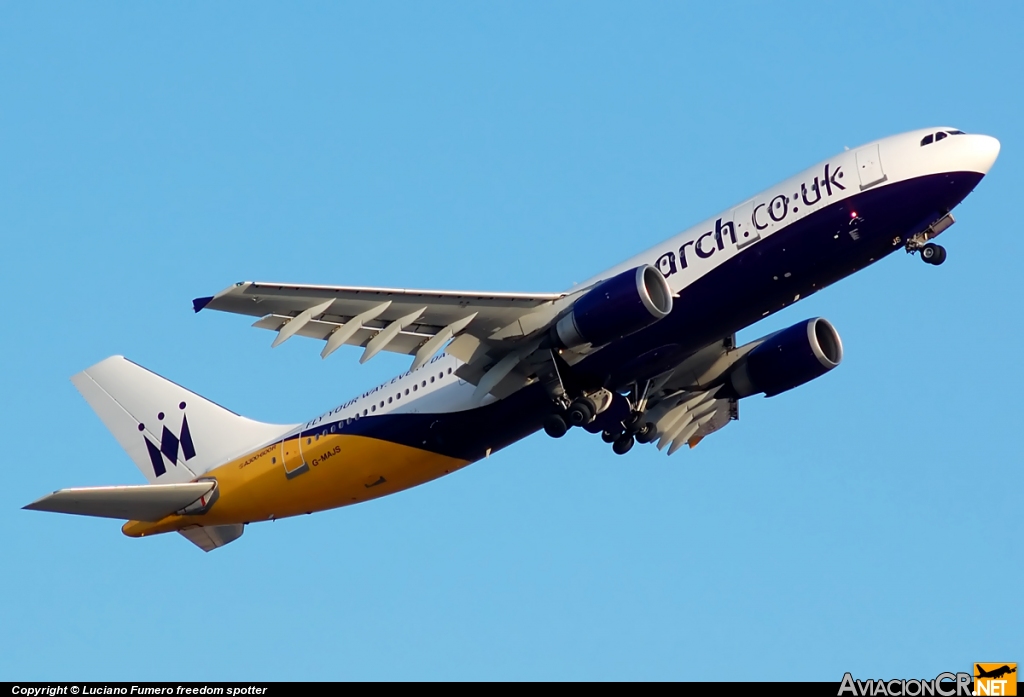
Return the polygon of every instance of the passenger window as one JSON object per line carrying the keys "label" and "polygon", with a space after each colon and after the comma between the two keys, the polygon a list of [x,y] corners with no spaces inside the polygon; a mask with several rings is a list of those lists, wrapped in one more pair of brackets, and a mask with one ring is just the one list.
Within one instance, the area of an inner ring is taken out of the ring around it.
{"label": "passenger window", "polygon": [[388,401],[389,404],[393,402],[393,398],[389,396]]}
{"label": "passenger window", "polygon": [[372,405],[371,407],[371,411],[374,412],[376,411],[376,405]]}
{"label": "passenger window", "polygon": [[937,142],[947,137],[947,134],[944,132],[940,132],[935,135],[935,141]]}
{"label": "passenger window", "polygon": [[407,397],[409,394],[409,390],[407,387],[404,392],[404,393]]}
{"label": "passenger window", "polygon": [[430,382],[432,383],[436,380],[435,379],[432,375],[430,378]]}
{"label": "passenger window", "polygon": [[929,134],[922,139],[920,145],[923,146],[927,145],[932,143],[934,139],[934,135],[933,134]]}
{"label": "passenger window", "polygon": [[413,389],[414,392],[418,390],[418,385],[414,384],[412,389]]}

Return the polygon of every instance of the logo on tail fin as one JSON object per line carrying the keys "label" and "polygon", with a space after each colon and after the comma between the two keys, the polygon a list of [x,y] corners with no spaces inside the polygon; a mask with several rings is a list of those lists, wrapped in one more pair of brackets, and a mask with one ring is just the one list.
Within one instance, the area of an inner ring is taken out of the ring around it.
{"label": "logo on tail fin", "polygon": [[[185,462],[195,457],[196,453],[187,421],[187,416],[183,413],[180,432],[176,435],[164,424],[159,446],[143,433],[143,435],[156,478],[166,474],[165,456],[172,466],[177,464],[179,450]],[[185,401],[178,404],[179,410],[184,411],[186,405]],[[165,413],[161,412],[157,416],[158,420],[163,421],[165,417]],[[145,424],[140,423],[138,427],[140,432],[145,432]]]}

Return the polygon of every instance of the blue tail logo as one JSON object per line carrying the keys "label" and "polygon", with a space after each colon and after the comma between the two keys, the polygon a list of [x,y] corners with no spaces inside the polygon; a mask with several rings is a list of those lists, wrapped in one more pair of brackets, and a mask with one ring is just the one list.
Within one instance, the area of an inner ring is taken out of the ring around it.
{"label": "blue tail logo", "polygon": [[[155,476],[159,477],[165,474],[167,470],[164,460],[165,456],[172,466],[177,464],[179,450],[185,462],[195,457],[196,453],[186,416],[183,412],[180,430],[177,435],[163,424],[161,439],[159,445],[150,440],[145,434],[143,435],[152,464]],[[165,418],[165,413],[161,412],[156,416],[162,422]],[[180,410],[184,412],[186,405],[184,401],[178,405]],[[140,423],[138,427],[140,432],[145,432],[145,424]]]}

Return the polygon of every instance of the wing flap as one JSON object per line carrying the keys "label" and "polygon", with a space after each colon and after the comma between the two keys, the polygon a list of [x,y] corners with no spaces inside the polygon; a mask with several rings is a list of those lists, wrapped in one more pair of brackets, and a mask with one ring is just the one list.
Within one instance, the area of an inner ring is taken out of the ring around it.
{"label": "wing flap", "polygon": [[127,520],[155,522],[190,505],[212,492],[216,485],[210,481],[184,483],[75,488],[61,489],[25,506],[24,509]]}
{"label": "wing flap", "polygon": [[[433,337],[442,328],[428,325],[410,325],[399,332],[382,350],[409,355],[415,354],[418,348]],[[321,320],[310,320],[294,334],[299,336],[326,341],[344,323]],[[365,324],[344,341],[343,345],[364,347],[384,328],[375,325],[386,324],[377,320]],[[282,315],[269,315],[253,323],[253,327],[275,331],[279,331],[290,318]]]}

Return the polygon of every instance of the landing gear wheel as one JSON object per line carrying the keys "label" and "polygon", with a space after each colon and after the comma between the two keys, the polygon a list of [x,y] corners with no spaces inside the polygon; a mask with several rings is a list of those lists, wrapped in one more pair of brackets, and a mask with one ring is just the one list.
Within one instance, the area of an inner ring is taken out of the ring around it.
{"label": "landing gear wheel", "polygon": [[616,440],[622,435],[621,431],[617,432],[612,431],[604,430],[601,435],[602,439],[605,443],[612,443]]}
{"label": "landing gear wheel", "polygon": [[596,411],[590,400],[584,398],[574,401],[567,411],[568,420],[571,425],[578,426],[582,426],[593,420]]}
{"label": "landing gear wheel", "polygon": [[565,435],[569,428],[564,418],[558,414],[551,414],[544,419],[543,427],[548,436],[555,438],[560,438]]}
{"label": "landing gear wheel", "polygon": [[650,443],[656,436],[656,429],[652,423],[644,423],[640,430],[636,433],[636,442],[643,444]]}
{"label": "landing gear wheel", "polygon": [[634,442],[634,438],[629,435],[623,435],[614,441],[612,450],[615,454],[622,455],[626,454],[633,446]]}
{"label": "landing gear wheel", "polygon": [[928,243],[921,250],[921,257],[924,262],[933,265],[941,265],[946,259],[946,251],[942,246],[932,243]]}

